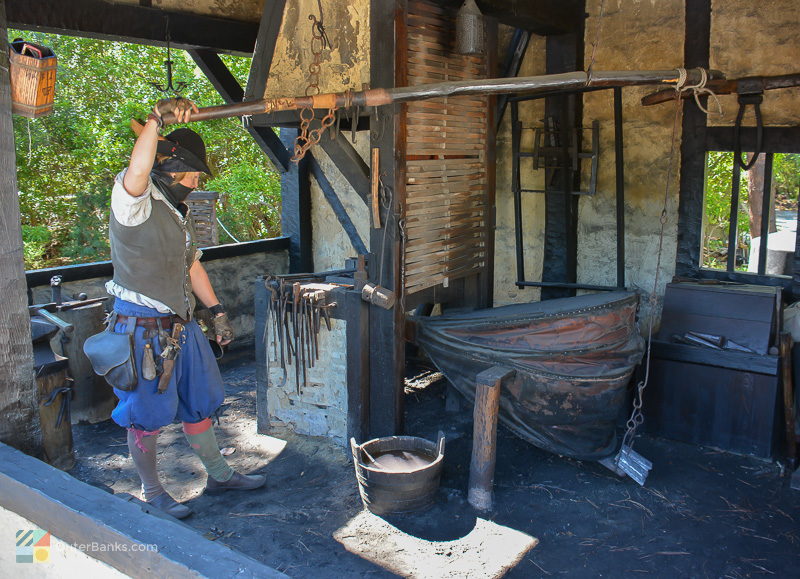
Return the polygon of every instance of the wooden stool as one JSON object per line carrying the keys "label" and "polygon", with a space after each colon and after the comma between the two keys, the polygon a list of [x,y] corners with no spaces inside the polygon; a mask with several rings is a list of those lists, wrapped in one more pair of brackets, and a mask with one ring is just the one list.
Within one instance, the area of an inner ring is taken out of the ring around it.
{"label": "wooden stool", "polygon": [[493,501],[492,492],[496,458],[497,424],[502,383],[514,376],[515,370],[504,367],[496,366],[477,374],[476,379],[476,390],[474,408],[473,448],[470,466],[470,473],[468,491],[468,502],[475,508],[481,510],[491,510]]}

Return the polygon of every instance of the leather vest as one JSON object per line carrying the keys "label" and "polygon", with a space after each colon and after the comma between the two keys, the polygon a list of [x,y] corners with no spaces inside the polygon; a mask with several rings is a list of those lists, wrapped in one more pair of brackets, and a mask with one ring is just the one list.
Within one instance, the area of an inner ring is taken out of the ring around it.
{"label": "leather vest", "polygon": [[190,213],[185,220],[164,200],[151,197],[152,207],[150,217],[140,225],[125,226],[118,222],[111,211],[109,233],[112,263],[114,268],[113,281],[124,288],[141,294],[164,304],[180,317],[190,320],[195,304],[189,273],[197,248]]}

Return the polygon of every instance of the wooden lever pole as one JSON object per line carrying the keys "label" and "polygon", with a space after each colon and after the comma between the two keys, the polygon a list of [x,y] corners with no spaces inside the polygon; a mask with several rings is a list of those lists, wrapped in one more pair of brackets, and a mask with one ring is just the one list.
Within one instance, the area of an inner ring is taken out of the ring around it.
{"label": "wooden lever pole", "polygon": [[[544,92],[564,90],[577,90],[593,87],[608,87],[642,85],[675,85],[679,80],[678,70],[642,71],[593,71],[591,75],[583,71],[547,75],[462,81],[454,81],[388,89],[373,89],[355,92],[331,93],[309,96],[287,97],[243,102],[202,108],[191,116],[191,122],[248,115],[267,114],[277,111],[296,110],[307,108],[322,109],[375,106],[446,97],[478,95],[517,94],[534,94]],[[688,84],[697,84],[701,78],[700,69],[690,69],[686,71]],[[725,78],[719,71],[710,70],[708,74],[708,80],[717,80]],[[163,116],[164,124],[173,124],[175,120],[170,113]]]}
{"label": "wooden lever pole", "polygon": [[[720,79],[708,81],[707,88],[718,95],[724,95],[741,92],[741,86],[747,86],[750,92],[755,87],[760,87],[762,91],[800,86],[800,74],[783,75],[764,77],[751,77],[730,80]],[[641,101],[643,106],[648,106],[676,100],[675,90],[661,90],[643,97]],[[681,93],[681,98],[687,98],[693,95],[691,91]]]}

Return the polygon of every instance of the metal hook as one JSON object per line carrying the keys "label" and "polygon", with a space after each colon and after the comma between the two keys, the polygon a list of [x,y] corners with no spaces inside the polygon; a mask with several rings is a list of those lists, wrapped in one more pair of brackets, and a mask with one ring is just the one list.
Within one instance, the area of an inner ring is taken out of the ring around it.
{"label": "metal hook", "polygon": [[171,38],[169,28],[169,19],[167,16],[166,23],[166,33],[167,59],[164,63],[166,68],[167,78],[167,82],[166,86],[153,82],[148,83],[160,92],[167,93],[172,93],[178,96],[180,92],[184,90],[188,86],[187,82],[180,81],[175,84],[173,82],[173,74],[172,70],[173,62],[171,58]]}

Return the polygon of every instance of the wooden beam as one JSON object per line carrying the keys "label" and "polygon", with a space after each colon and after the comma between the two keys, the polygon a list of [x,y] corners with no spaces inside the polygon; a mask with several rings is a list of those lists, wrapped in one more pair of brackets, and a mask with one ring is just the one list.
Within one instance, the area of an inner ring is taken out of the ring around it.
{"label": "wooden beam", "polygon": [[[706,157],[706,116],[691,99],[683,102],[682,131],[680,157],[681,161],[678,215],[678,243],[676,261],[676,276],[694,276],[699,267],[702,235],[704,183]],[[686,19],[685,24],[684,67],[708,67],[710,56],[711,0],[686,0],[685,11]]]}
{"label": "wooden beam", "polygon": [[[763,128],[761,150],[765,153],[800,153],[800,127],[795,126],[783,127],[772,126]],[[711,151],[735,151],[736,133],[735,127],[727,126],[714,126],[706,128],[706,150]],[[757,137],[756,127],[742,127],[740,133],[742,151],[756,151]]]}
{"label": "wooden beam", "polygon": [[311,172],[318,184],[324,196],[350,241],[353,248],[358,255],[366,255],[368,251],[357,230],[333,187],[325,175],[323,170],[318,161],[314,158],[312,154],[306,153],[309,160]]}
{"label": "wooden beam", "polygon": [[348,439],[353,437],[360,441],[368,440],[370,431],[369,424],[370,417],[369,396],[370,336],[369,331],[369,306],[361,297],[361,291],[342,291],[344,298],[340,306],[343,313],[343,318],[347,320],[346,330],[347,348],[347,433]]}
{"label": "wooden beam", "polygon": [[[492,307],[494,302],[495,241],[496,219],[496,173],[497,169],[496,156],[496,130],[497,122],[496,117],[498,105],[497,97],[489,96],[487,106],[486,129],[486,143],[485,148],[486,164],[487,209],[486,220],[486,244],[485,267],[478,277],[477,283],[478,293],[476,306],[485,308]],[[487,26],[487,45],[493,47],[487,56],[487,74],[492,77],[496,76],[498,64],[496,54],[498,27],[496,22],[490,22]]]}
{"label": "wooden beam", "polygon": [[[580,0],[476,0],[478,7],[485,16],[493,17],[499,22],[511,26],[524,29],[539,35],[562,34],[582,30],[585,15],[584,10],[584,3]],[[435,0],[439,5],[456,8],[463,4],[463,0]]]}
{"label": "wooden beam", "polygon": [[245,92],[245,96],[248,100],[263,98],[274,52],[282,21],[286,4],[285,0],[265,0],[260,23],[256,39],[256,43]]}
{"label": "wooden beam", "polygon": [[[553,170],[553,183],[545,182],[545,242],[542,281],[574,283],[577,279],[577,238],[578,196],[563,192],[579,190],[580,173],[567,168]],[[548,75],[583,69],[583,33],[548,36],[546,43],[546,66]],[[545,116],[558,122],[560,146],[564,148],[564,158],[568,158],[566,152],[573,129],[581,123],[582,113],[582,94],[562,95],[545,98]],[[574,289],[544,286],[541,291],[542,300],[576,295]]]}
{"label": "wooden beam", "polygon": [[337,131],[335,136],[332,140],[327,134],[322,137],[319,144],[328,155],[348,182],[365,203],[369,205],[370,187],[370,181],[369,168],[348,139],[342,133]]}
{"label": "wooden beam", "polygon": [[35,455],[39,450],[39,423],[34,376],[30,321],[26,300],[27,292],[23,259],[23,247],[16,175],[16,158],[12,119],[5,2],[0,0],[0,205],[3,209],[0,213],[0,293],[3,303],[0,309],[0,404],[0,441]]}
{"label": "wooden beam", "polygon": [[[243,101],[244,92],[238,82],[216,52],[206,49],[191,49],[187,51],[212,84],[228,104]],[[244,125],[246,129],[279,172],[283,173],[289,168],[290,154],[279,138],[271,128],[262,126],[255,126],[249,122]]]}
{"label": "wooden beam", "polygon": [[[95,575],[107,576],[113,568],[114,575],[132,577],[146,575],[169,577],[257,577],[263,579],[289,579],[286,575],[224,545],[208,540],[199,548],[197,531],[161,512],[135,500],[125,500],[120,494],[114,495],[83,482],[40,461],[0,444],[0,507],[30,521],[26,526],[46,529],[66,545],[83,552],[81,547],[90,543],[100,547],[86,549],[84,568],[86,577]],[[68,565],[69,558],[54,553],[53,562],[45,565]],[[91,559],[101,562],[105,569],[93,566]],[[4,569],[13,564],[4,556]],[[158,545],[156,549],[144,549],[143,545]]]}
{"label": "wooden beam", "polygon": [[[505,77],[517,77],[530,39],[530,32],[520,29],[516,29],[509,45],[506,57],[502,65],[501,74]],[[508,101],[508,95],[498,95],[497,100],[496,130],[499,130]]]}
{"label": "wooden beam", "polygon": [[[400,301],[390,311],[370,304],[369,327],[370,361],[370,435],[374,437],[399,434],[403,429],[403,390],[405,369],[404,348],[404,312]],[[389,206],[381,213],[383,228],[370,227],[370,243],[369,280],[392,291],[400,298],[402,292],[400,274],[400,197],[404,179],[398,159],[404,159],[405,151],[398,149],[396,136],[403,130],[399,123],[400,115],[394,114],[400,105],[376,108],[371,119],[371,148],[380,148],[380,166],[386,183],[393,192]],[[402,77],[405,60],[405,16],[407,12],[407,0],[372,0],[370,12],[371,51],[370,84],[371,88],[392,88]]]}
{"label": "wooden beam", "polygon": [[252,54],[255,44],[258,27],[256,23],[246,22],[182,12],[175,12],[140,6],[114,3],[100,0],[38,0],[34,2],[26,0],[6,0],[8,26],[22,29],[141,44],[165,45],[168,21],[172,46],[179,48],[206,48],[221,52],[248,56]]}
{"label": "wooden beam", "polygon": [[[312,231],[309,160],[305,158],[296,163],[290,163],[290,169],[281,175],[281,218],[282,234],[290,239],[289,248],[289,273],[302,273],[313,272]],[[288,128],[281,128],[281,140],[286,148],[292,147],[299,130]]]}

